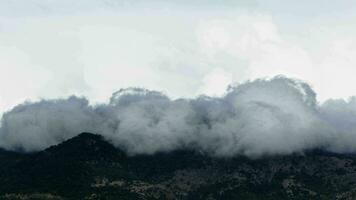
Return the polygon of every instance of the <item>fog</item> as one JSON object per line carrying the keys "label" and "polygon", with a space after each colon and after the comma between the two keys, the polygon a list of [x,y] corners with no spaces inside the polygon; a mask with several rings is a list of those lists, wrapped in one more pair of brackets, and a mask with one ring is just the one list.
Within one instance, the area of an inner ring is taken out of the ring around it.
{"label": "fog", "polygon": [[129,155],[144,154],[151,154],[181,149],[186,149],[204,152],[210,155],[226,157],[238,155],[245,155],[251,157],[258,157],[266,155],[283,155],[317,148],[335,152],[347,153],[356,151],[356,116],[356,98],[352,97],[347,101],[340,99],[330,99],[321,104],[316,99],[316,92],[305,82],[281,76],[277,76],[273,78],[253,80],[228,87],[224,96],[218,97],[200,96],[193,99],[177,99],[173,100],[161,92],[140,88],[132,88],[122,89],[112,95],[107,104],[91,105],[85,97],[78,97],[72,96],[66,99],[43,100],[36,102],[28,102],[18,105],[4,114],[1,121],[0,134],[0,147],[10,150],[30,152],[42,150],[77,135],[82,132],[90,132],[99,134],[114,145],[126,151]]}

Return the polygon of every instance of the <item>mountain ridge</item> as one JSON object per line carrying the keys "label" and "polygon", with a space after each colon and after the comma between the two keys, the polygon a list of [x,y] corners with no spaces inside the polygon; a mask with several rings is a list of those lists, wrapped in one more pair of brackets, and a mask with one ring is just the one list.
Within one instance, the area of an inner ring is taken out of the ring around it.
{"label": "mountain ridge", "polygon": [[107,142],[102,136],[90,133],[83,133],[68,140],[39,152],[28,154],[22,154],[6,151],[0,151],[0,182],[4,184],[0,185],[0,199],[124,199],[283,199],[355,199],[356,191],[356,156],[331,153],[320,150],[309,151],[304,154],[297,154],[281,156],[271,156],[253,160],[243,156],[228,158],[213,157],[189,150],[182,150],[171,152],[163,152],[152,155],[142,155],[128,156],[120,149]]}

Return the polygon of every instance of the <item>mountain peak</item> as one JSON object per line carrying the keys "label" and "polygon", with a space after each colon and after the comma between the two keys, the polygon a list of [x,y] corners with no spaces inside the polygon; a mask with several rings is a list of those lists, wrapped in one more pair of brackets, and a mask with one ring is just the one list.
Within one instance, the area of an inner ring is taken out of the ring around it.
{"label": "mountain peak", "polygon": [[86,160],[89,159],[95,159],[99,158],[104,159],[114,159],[121,158],[125,154],[119,149],[115,148],[112,144],[108,142],[100,135],[87,132],[83,132],[78,135],[59,144],[46,149],[43,153],[47,154],[56,155],[60,155],[66,157],[81,158]]}
{"label": "mountain peak", "polygon": [[[253,160],[244,157],[224,158],[218,158],[189,151],[164,152],[151,155],[144,155],[126,156],[124,152],[114,146],[99,135],[85,132],[78,135],[62,143],[35,154],[13,154],[6,152],[0,152],[0,182],[4,184],[0,188],[0,199],[20,199],[19,194],[27,195],[28,199],[54,199],[53,196],[61,196],[57,199],[66,199],[70,200],[81,199],[176,199],[188,200],[195,199],[263,199],[267,200],[290,199],[354,199],[356,195],[356,157],[336,154],[332,154],[317,150],[300,155],[291,155],[271,157]],[[39,193],[44,198],[38,198]]]}
{"label": "mountain peak", "polygon": [[81,133],[71,139],[78,138],[84,138],[96,140],[102,140],[102,136],[100,135],[88,132],[83,132]]}

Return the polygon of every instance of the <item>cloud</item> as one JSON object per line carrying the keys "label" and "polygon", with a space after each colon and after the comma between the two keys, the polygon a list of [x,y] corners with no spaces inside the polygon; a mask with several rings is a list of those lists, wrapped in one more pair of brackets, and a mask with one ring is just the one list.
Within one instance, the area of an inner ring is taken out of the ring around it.
{"label": "cloud", "polygon": [[229,87],[225,95],[221,97],[213,97],[203,96],[193,99],[182,99],[172,100],[160,92],[139,88],[122,89],[112,95],[109,103],[93,106],[86,99],[73,96],[67,99],[47,100],[32,103],[28,102],[17,106],[3,115],[0,131],[0,146],[5,149],[23,151],[38,151],[63,141],[85,131],[99,133],[116,146],[125,150],[129,155],[142,154],[153,154],[157,152],[165,152],[180,149],[190,149],[204,152],[216,156],[228,156],[243,155],[254,157],[269,155],[289,154],[295,152],[301,152],[308,149],[321,148],[337,152],[352,152],[356,151],[356,145],[352,142],[356,137],[356,97],[351,97],[349,101],[339,100],[329,100],[320,105],[316,99],[316,94],[306,82],[280,76],[269,79],[258,79]]}
{"label": "cloud", "polygon": [[9,112],[3,114],[0,131],[0,143],[3,148],[22,151],[37,151],[59,143],[69,138],[74,136],[83,131],[95,131],[95,113],[88,105],[88,101],[84,98],[73,97],[67,99],[51,100],[44,100],[34,103],[28,103],[21,104],[15,107]]}
{"label": "cloud", "polygon": [[[239,81],[282,74],[293,77],[300,77],[312,84],[318,92],[318,98],[323,101],[331,97],[343,98],[349,96],[355,81],[355,36],[356,31],[353,18],[345,13],[343,4],[329,7],[344,17],[316,18],[315,9],[310,9],[310,4],[301,3],[293,12],[311,11],[315,15],[295,18],[280,10],[291,9],[290,4],[256,2],[266,9],[250,8],[240,5],[251,4],[246,1],[225,1],[198,3],[158,1],[154,3],[145,1],[138,2],[103,0],[55,1],[44,1],[36,0],[17,2],[6,0],[0,2],[0,84],[1,97],[0,113],[27,99],[36,100],[41,97],[48,98],[59,98],[73,94],[86,96],[93,102],[104,102],[109,95],[118,88],[137,86],[167,92],[171,98],[184,97],[193,97],[201,93],[208,95],[222,94],[227,83],[231,80]],[[217,85],[212,79],[220,81]],[[225,4],[224,8],[217,6]]]}
{"label": "cloud", "polygon": [[232,81],[232,75],[228,73],[223,69],[219,68],[215,68],[203,78],[203,85],[200,90],[202,94],[205,94],[211,96],[215,96],[213,95],[219,96],[223,95],[227,87]]}
{"label": "cloud", "polygon": [[332,151],[341,152],[355,152],[356,146],[354,142],[356,138],[356,97],[350,97],[348,101],[341,99],[333,99],[329,100],[322,104],[321,109],[320,107],[321,116],[330,126],[332,130],[335,134],[334,135],[334,140],[330,148]]}

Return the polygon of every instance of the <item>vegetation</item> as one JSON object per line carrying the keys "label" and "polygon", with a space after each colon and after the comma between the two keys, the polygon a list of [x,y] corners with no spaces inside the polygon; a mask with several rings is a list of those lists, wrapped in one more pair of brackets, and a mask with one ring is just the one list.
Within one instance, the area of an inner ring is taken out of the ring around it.
{"label": "vegetation", "polygon": [[86,199],[118,199],[122,200],[129,199],[236,199],[264,199],[268,200],[289,199],[352,199],[356,193],[356,158],[352,155],[340,155],[317,151],[308,152],[304,155],[295,155],[272,157],[254,160],[243,157],[225,158],[215,158],[192,151],[179,151],[150,155],[128,156],[122,151],[114,147],[100,136],[88,133],[84,133],[69,140],[40,152],[31,154],[23,154],[0,150],[0,200],[33,199],[50,199],[54,200],[65,199],[71,200]]}

